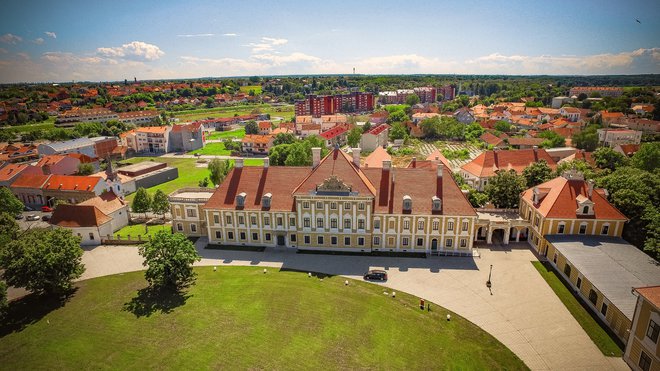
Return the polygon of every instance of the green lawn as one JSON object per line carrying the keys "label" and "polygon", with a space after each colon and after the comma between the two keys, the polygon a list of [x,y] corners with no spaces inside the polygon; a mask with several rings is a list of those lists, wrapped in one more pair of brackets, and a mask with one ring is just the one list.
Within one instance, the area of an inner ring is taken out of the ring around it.
{"label": "green lawn", "polygon": [[190,151],[186,154],[190,155],[199,153],[201,155],[220,155],[231,156],[231,151],[226,148],[224,143],[220,142],[215,142],[213,143],[206,143],[204,147],[200,149],[196,150]]}
{"label": "green lawn", "polygon": [[545,266],[542,262],[534,261],[532,263],[555,293],[573,316],[603,354],[607,356],[618,357],[622,357],[622,350],[617,344],[592,316],[591,312],[586,309],[578,300],[567,286],[563,282],[548,262]]}
{"label": "green lawn", "polygon": [[294,116],[294,105],[279,106],[275,107],[268,104],[251,104],[249,105],[243,105],[191,110],[173,112],[175,116],[183,121],[191,121],[211,118],[232,117],[236,115],[244,115],[249,114],[256,110],[262,113],[272,115],[270,116],[284,117],[288,120]]}
{"label": "green lawn", "polygon": [[149,236],[153,236],[159,231],[164,230],[169,233],[171,230],[171,225],[167,224],[161,225],[149,225],[145,232],[145,224],[136,224],[134,225],[129,225],[122,228],[114,233],[113,236],[119,235],[123,237],[132,236],[130,237],[134,238],[140,235],[144,237]]}
{"label": "green lawn", "polygon": [[281,271],[269,267],[267,275],[258,267],[220,267],[216,273],[211,267],[196,268],[198,282],[182,295],[158,293],[150,296],[145,289],[144,272],[135,272],[81,281],[75,294],[63,307],[31,296],[11,304],[8,317],[0,328],[0,362],[2,369],[225,369],[230,370],[263,369],[346,369],[470,370],[527,369],[521,360],[494,338],[470,322],[454,314],[449,322],[444,318],[449,311],[434,305],[430,313],[417,308],[418,298],[398,292],[395,299],[382,293],[389,290],[377,285],[354,281],[345,287],[343,277],[308,278],[306,272]]}
{"label": "green lawn", "polygon": [[259,85],[249,85],[247,86],[242,86],[240,87],[240,91],[243,93],[249,93],[250,90],[253,90],[256,95],[258,95],[262,93],[262,87]]}
{"label": "green lawn", "polygon": [[232,138],[237,138],[239,139],[244,137],[245,135],[245,127],[244,129],[243,127],[238,129],[229,131],[218,131],[212,132],[208,135],[206,139],[209,140],[222,140]]}

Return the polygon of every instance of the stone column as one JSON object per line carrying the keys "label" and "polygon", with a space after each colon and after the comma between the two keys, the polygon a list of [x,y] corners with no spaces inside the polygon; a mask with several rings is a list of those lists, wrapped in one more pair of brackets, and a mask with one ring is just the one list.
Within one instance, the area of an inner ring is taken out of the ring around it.
{"label": "stone column", "polygon": [[486,240],[487,244],[492,244],[492,237],[493,231],[489,225],[488,229],[487,236]]}
{"label": "stone column", "polygon": [[516,228],[516,242],[519,242],[520,234],[521,230],[520,232],[520,229]]}
{"label": "stone column", "polygon": [[504,245],[508,245],[509,241],[510,229],[510,227],[506,227],[508,228],[504,229],[503,243]]}

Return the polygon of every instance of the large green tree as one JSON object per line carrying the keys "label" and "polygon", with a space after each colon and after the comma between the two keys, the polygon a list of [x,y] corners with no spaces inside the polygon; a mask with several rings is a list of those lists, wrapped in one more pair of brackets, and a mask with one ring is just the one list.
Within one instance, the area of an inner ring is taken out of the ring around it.
{"label": "large green tree", "polygon": [[362,131],[359,127],[353,127],[349,132],[347,136],[347,141],[350,147],[354,148],[358,146],[360,142]]}
{"label": "large green tree", "polygon": [[280,133],[276,135],[274,139],[273,144],[275,146],[282,144],[289,144],[294,143],[296,140],[296,136],[290,133]]}
{"label": "large green tree", "polygon": [[494,177],[489,178],[488,182],[485,188],[485,192],[496,207],[501,208],[517,208],[518,206],[520,194],[525,190],[525,178],[519,175],[513,170],[499,170]]}
{"label": "large green tree", "polygon": [[640,169],[652,172],[660,167],[660,142],[650,142],[648,143],[642,143],[639,150],[634,154],[631,160],[631,165],[639,169]]}
{"label": "large green tree", "polygon": [[477,123],[472,123],[466,127],[465,130],[465,139],[469,141],[477,139],[482,135],[485,131],[483,127]]}
{"label": "large green tree", "polygon": [[224,180],[232,168],[231,161],[218,159],[217,158],[212,160],[208,165],[208,169],[210,172],[210,176],[209,178],[214,185],[217,186],[221,184]]}
{"label": "large green tree", "polygon": [[17,239],[19,234],[20,229],[13,215],[6,212],[0,212],[0,247],[5,246],[11,241]]}
{"label": "large green tree", "polygon": [[85,269],[81,260],[83,252],[80,246],[80,238],[72,234],[71,230],[60,228],[54,229],[32,229],[25,232],[18,238],[7,244],[5,248],[0,249],[0,268],[5,269],[2,278],[10,285],[16,287],[23,287],[32,292],[52,294],[63,294],[72,288],[73,280],[80,277]]}
{"label": "large green tree", "polygon": [[541,144],[541,148],[550,148],[565,147],[565,139],[557,133],[553,131],[544,131],[538,134],[538,138],[542,138],[545,140]]}
{"label": "large green tree", "polygon": [[525,179],[527,188],[530,188],[547,181],[551,179],[552,175],[552,170],[549,166],[545,160],[542,159],[539,161],[531,164],[524,169],[522,175]]}
{"label": "large green tree", "polygon": [[258,124],[253,120],[251,120],[247,122],[245,126],[245,133],[248,134],[258,134],[259,130]]}
{"label": "large green tree", "polygon": [[412,94],[407,97],[405,103],[410,106],[414,106],[416,104],[420,103],[420,99],[418,95],[416,94]]}
{"label": "large green tree", "polygon": [[170,210],[170,206],[168,198],[163,191],[159,189],[154,195],[151,208],[153,212],[162,216],[162,217]]}
{"label": "large green tree", "polygon": [[6,212],[12,215],[16,215],[22,212],[24,207],[23,203],[13,194],[11,192],[8,188],[4,187],[0,187],[0,212]]}
{"label": "large green tree", "polygon": [[0,281],[0,318],[1,320],[3,316],[2,313],[3,309],[7,306],[7,286],[5,282],[1,280]]}
{"label": "large green tree", "polygon": [[572,143],[576,148],[584,150],[590,152],[594,151],[598,145],[598,136],[597,132],[598,126],[596,125],[591,125],[586,128],[580,132],[573,135],[572,139]]}
{"label": "large green tree", "polygon": [[77,175],[83,176],[90,175],[94,173],[94,168],[92,164],[90,163],[80,163],[78,166]]}
{"label": "large green tree", "polygon": [[167,287],[175,289],[180,289],[192,284],[194,280],[193,263],[201,260],[192,242],[184,235],[180,233],[171,234],[164,231],[158,231],[152,239],[147,243],[139,247],[139,253],[144,259],[143,265],[148,268],[145,272],[145,278],[150,286],[163,287]]}
{"label": "large green tree", "polygon": [[152,202],[151,197],[146,189],[141,187],[136,191],[136,195],[131,203],[131,211],[135,213],[145,213],[145,214],[151,210]]}
{"label": "large green tree", "polygon": [[394,122],[396,123],[393,123],[389,132],[389,136],[391,140],[397,140],[401,139],[405,140],[408,136],[406,129],[402,123],[398,122]]}
{"label": "large green tree", "polygon": [[627,164],[628,158],[623,154],[619,152],[615,151],[611,148],[607,147],[599,147],[592,155],[597,167],[602,169],[606,169],[613,170],[619,167]]}

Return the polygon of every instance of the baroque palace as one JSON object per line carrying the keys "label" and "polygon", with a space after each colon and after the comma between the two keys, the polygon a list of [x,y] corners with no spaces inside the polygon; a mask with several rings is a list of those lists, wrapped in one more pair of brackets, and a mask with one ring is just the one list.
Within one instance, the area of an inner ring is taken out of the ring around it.
{"label": "baroque palace", "polygon": [[241,159],[236,160],[235,167],[216,191],[196,199],[186,196],[186,190],[170,195],[175,230],[189,235],[208,236],[210,244],[246,246],[280,246],[301,249],[356,251],[390,251],[471,256],[477,214],[453,179],[451,171],[438,160],[429,166],[412,168],[393,168],[390,160],[383,161],[382,168],[360,168],[360,149],[354,149],[352,158],[337,148],[321,159],[321,148],[313,148],[313,167],[292,167],[270,166],[267,157],[263,167],[244,167]]}

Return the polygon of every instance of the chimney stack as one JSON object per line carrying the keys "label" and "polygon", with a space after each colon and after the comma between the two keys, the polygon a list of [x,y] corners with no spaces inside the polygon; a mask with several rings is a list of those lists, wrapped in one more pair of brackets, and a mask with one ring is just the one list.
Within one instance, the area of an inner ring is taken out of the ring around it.
{"label": "chimney stack", "polygon": [[437,164],[437,176],[438,178],[442,178],[444,169],[444,164],[440,162],[440,163]]}
{"label": "chimney stack", "polygon": [[537,151],[538,150],[538,146],[536,145],[534,145],[533,148],[534,151]]}
{"label": "chimney stack", "polygon": [[319,147],[315,147],[313,148],[312,149],[312,160],[313,162],[312,167],[314,168],[318,166],[320,162],[321,150],[321,148]]}
{"label": "chimney stack", "polygon": [[357,147],[359,148],[353,148],[352,151],[353,157],[353,161],[354,165],[358,168],[360,168],[360,158],[361,148]]}
{"label": "chimney stack", "polygon": [[589,180],[587,181],[588,189],[588,197],[591,198],[593,193],[594,187],[594,182],[593,180]]}
{"label": "chimney stack", "polygon": [[243,158],[236,158],[234,167],[237,168],[243,168],[244,162]]}
{"label": "chimney stack", "polygon": [[412,168],[416,168],[416,157],[413,157],[411,162],[412,166]]}
{"label": "chimney stack", "polygon": [[384,171],[389,171],[391,168],[391,160],[383,160],[382,165],[383,172]]}
{"label": "chimney stack", "polygon": [[263,165],[264,169],[267,169],[269,166],[269,158],[267,157],[266,156],[263,160]]}

